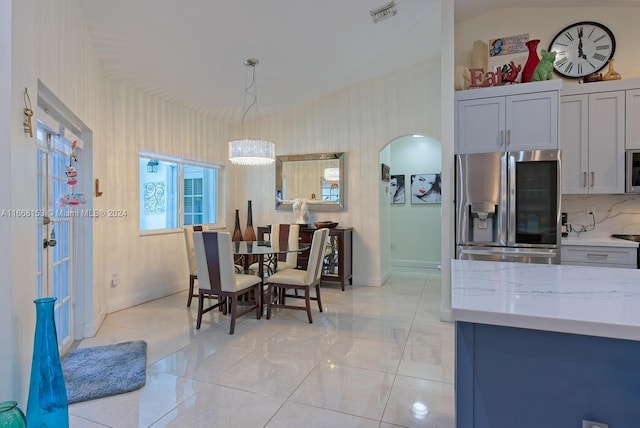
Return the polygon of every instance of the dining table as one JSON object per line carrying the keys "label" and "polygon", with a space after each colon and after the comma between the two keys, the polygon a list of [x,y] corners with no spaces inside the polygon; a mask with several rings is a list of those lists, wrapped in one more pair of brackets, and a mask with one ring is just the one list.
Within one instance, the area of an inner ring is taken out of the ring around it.
{"label": "dining table", "polygon": [[[292,248],[287,241],[276,242],[268,241],[237,241],[232,243],[234,258],[234,262],[239,265],[243,266],[246,273],[250,264],[258,261],[258,274],[264,286],[264,269],[265,261],[274,263],[273,271],[276,272],[278,255],[293,252],[303,252],[311,248],[311,244],[303,243],[298,243],[297,248]],[[263,287],[261,287],[261,301],[264,305]]]}

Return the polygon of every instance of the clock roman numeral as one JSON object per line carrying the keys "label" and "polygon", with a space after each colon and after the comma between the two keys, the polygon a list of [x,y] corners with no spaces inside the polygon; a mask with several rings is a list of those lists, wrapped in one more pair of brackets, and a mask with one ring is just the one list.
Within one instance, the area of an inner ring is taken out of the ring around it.
{"label": "clock roman numeral", "polygon": [[557,68],[561,67],[566,63],[568,62],[568,58],[566,57],[564,57],[556,62],[556,64]]}
{"label": "clock roman numeral", "polygon": [[596,28],[594,28],[596,27],[592,28],[591,32],[588,34],[587,38],[590,38],[593,34]]}
{"label": "clock roman numeral", "polygon": [[571,41],[575,40],[574,39],[574,37],[570,34],[572,33],[566,32],[564,33],[565,37]]}
{"label": "clock roman numeral", "polygon": [[600,46],[596,46],[596,50],[608,50],[610,49],[610,45],[598,45]]}
{"label": "clock roman numeral", "polygon": [[578,63],[577,65],[578,69],[578,73],[581,74],[582,74],[582,64]]}
{"label": "clock roman numeral", "polygon": [[574,64],[573,62],[570,62],[565,69],[565,70],[566,73],[570,73],[573,68]]}
{"label": "clock roman numeral", "polygon": [[601,36],[595,39],[594,42],[595,43],[596,43],[605,37],[607,35],[601,35]]}
{"label": "clock roman numeral", "polygon": [[592,57],[593,58],[596,60],[601,61],[601,62],[606,60],[606,57],[603,55],[598,53],[594,53]]}

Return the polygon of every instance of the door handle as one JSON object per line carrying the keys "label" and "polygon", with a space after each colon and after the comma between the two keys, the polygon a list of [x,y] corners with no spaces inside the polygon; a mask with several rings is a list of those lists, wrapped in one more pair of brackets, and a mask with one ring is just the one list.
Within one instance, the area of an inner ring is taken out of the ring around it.
{"label": "door handle", "polygon": [[504,144],[504,130],[501,130],[500,133],[500,146],[501,148]]}
{"label": "door handle", "polygon": [[585,170],[583,173],[583,187],[587,187],[587,173]]}
{"label": "door handle", "polygon": [[511,129],[507,130],[507,134],[506,145],[509,146],[510,144],[510,138],[511,134],[510,130]]}
{"label": "door handle", "polygon": [[594,187],[595,178],[595,174],[592,170],[591,172],[591,187]]}
{"label": "door handle", "polygon": [[43,248],[54,247],[57,245],[57,241],[55,239],[55,233],[53,229],[52,229],[50,237],[52,239],[47,240],[46,236],[43,240]]}

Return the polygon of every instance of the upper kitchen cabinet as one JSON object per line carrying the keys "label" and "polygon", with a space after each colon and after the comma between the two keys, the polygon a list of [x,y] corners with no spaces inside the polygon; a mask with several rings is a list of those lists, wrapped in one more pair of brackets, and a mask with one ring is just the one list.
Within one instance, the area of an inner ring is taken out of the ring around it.
{"label": "upper kitchen cabinet", "polygon": [[[607,92],[585,93],[570,95],[562,95],[561,100],[561,120],[560,147],[562,151],[562,192],[571,194],[624,193],[625,108],[625,91],[609,91]],[[588,83],[562,93],[588,91],[593,83]]]}
{"label": "upper kitchen cabinet", "polygon": [[640,89],[626,90],[626,149],[640,149]]}
{"label": "upper kitchen cabinet", "polygon": [[456,92],[456,154],[547,149],[558,149],[558,123],[560,79],[523,84],[465,90]]}

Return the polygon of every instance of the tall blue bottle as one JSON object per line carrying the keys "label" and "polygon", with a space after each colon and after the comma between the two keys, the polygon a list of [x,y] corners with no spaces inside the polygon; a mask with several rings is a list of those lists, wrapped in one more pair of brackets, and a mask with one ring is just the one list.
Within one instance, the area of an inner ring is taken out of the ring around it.
{"label": "tall blue bottle", "polygon": [[36,323],[29,392],[26,417],[28,428],[52,427],[69,427],[67,394],[59,355],[56,330],[54,319],[54,311],[55,297],[46,297],[35,300],[36,310]]}

